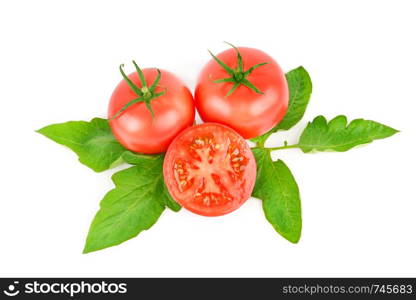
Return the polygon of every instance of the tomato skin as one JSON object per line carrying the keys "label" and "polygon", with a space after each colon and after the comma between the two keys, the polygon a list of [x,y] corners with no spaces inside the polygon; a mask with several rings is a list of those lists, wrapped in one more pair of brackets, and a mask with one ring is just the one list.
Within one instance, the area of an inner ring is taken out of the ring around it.
{"label": "tomato skin", "polygon": [[[136,103],[128,108],[116,118],[111,119],[122,107],[130,101],[138,97],[131,89],[123,79],[117,86],[111,97],[108,109],[108,115],[113,133],[119,142],[128,149],[135,152],[150,154],[165,152],[171,142],[179,132],[193,124],[195,116],[195,109],[192,95],[188,88],[184,85],[180,79],[173,74],[165,70],[161,70],[161,79],[155,92],[158,93],[166,89],[166,94],[152,100],[151,105],[155,114],[153,118],[150,112],[143,102]],[[150,86],[157,76],[157,70],[152,68],[142,70],[146,79],[147,85]],[[140,88],[142,87],[137,73],[131,73],[128,77]]]}
{"label": "tomato skin", "polygon": [[[265,53],[257,49],[242,47],[238,47],[243,59],[245,70],[257,64],[266,62],[269,63],[254,70],[247,78],[252,83],[265,94],[258,94],[245,86],[241,85],[230,95],[226,97],[227,92],[232,88],[233,83],[229,82],[221,83],[213,83],[214,80],[230,77],[226,71],[212,59],[208,62],[201,72],[197,84],[195,91],[195,101],[198,112],[203,121],[208,122],[217,122],[229,126],[235,130],[246,139],[258,136],[267,132],[283,119],[288,107],[289,93],[285,74],[275,60]],[[233,69],[237,67],[237,55],[235,49],[229,49],[216,56],[226,64]]]}
{"label": "tomato skin", "polygon": [[173,141],[169,147],[164,160],[163,172],[166,185],[172,197],[185,208],[197,214],[205,216],[219,216],[232,212],[241,206],[251,195],[256,180],[256,163],[252,152],[244,138],[232,129],[226,126],[215,123],[206,123],[190,127],[180,133]]}

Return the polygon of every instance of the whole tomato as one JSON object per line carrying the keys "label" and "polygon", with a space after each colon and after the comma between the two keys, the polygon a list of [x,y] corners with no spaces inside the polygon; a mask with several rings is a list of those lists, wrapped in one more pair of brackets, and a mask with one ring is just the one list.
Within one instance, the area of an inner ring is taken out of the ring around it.
{"label": "whole tomato", "polygon": [[289,95],[288,86],[284,73],[275,60],[265,53],[257,49],[241,47],[234,47],[215,56],[211,53],[213,58],[206,65],[200,73],[195,92],[195,100],[197,111],[204,122],[215,122],[230,126],[245,138],[252,138],[265,133],[281,121],[287,111]]}
{"label": "whole tomato", "polygon": [[112,131],[119,142],[128,149],[135,152],[150,154],[164,152],[166,151],[170,143],[179,132],[193,124],[195,115],[195,109],[192,94],[180,79],[168,71],[151,68],[142,70],[134,63],[136,67],[137,71],[127,76],[120,65],[120,70],[124,78],[117,86],[114,91],[109,102],[108,113],[109,120]]}

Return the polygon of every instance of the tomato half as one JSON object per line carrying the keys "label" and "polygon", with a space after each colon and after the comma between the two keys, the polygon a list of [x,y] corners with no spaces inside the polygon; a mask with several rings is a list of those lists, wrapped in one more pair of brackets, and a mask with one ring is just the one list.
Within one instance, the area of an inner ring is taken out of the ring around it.
{"label": "tomato half", "polygon": [[[225,51],[215,56],[233,71],[229,72],[213,58],[207,64],[200,73],[195,92],[195,101],[198,112],[204,122],[216,122],[230,126],[246,139],[255,137],[265,133],[275,126],[285,115],[288,105],[288,98],[289,94],[285,74],[273,58],[261,51],[253,48],[239,47]],[[242,56],[241,66],[238,62],[238,54],[237,49]],[[257,66],[248,75],[247,72],[252,66]],[[226,95],[235,88],[230,95]],[[234,88],[236,81],[239,84]]]}
{"label": "tomato half", "polygon": [[[129,150],[146,154],[165,152],[171,142],[180,131],[193,124],[195,115],[194,101],[191,93],[181,80],[173,74],[164,70],[160,70],[160,80],[155,88],[154,94],[165,94],[155,98],[150,101],[150,106],[154,113],[153,117],[145,102],[138,102],[130,106],[122,112],[117,117],[113,117],[128,103],[139,96],[132,89],[125,80],[121,81],[115,89],[111,97],[108,109],[108,114],[112,131],[119,142]],[[142,72],[149,87],[154,82],[158,75],[158,69],[143,69]],[[137,73],[132,73],[128,77],[140,90],[143,86]]]}
{"label": "tomato half", "polygon": [[256,164],[252,152],[247,143],[240,135],[230,128],[223,125],[212,123],[205,123],[188,128],[180,133],[169,147],[164,160],[163,173],[168,190],[174,199],[185,208],[195,213],[206,216],[217,216],[229,213],[241,206],[251,195],[255,183],[256,173]]}

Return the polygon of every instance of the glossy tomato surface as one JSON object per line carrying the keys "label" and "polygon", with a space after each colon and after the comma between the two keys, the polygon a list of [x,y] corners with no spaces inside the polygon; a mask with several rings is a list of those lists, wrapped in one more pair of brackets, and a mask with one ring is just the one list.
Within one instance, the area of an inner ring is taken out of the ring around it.
{"label": "glossy tomato surface", "polygon": [[[127,84],[125,80],[121,81],[115,89],[111,97],[108,110],[108,116],[110,120],[110,125],[115,136],[120,143],[128,149],[132,151],[147,154],[165,152],[171,142],[180,131],[193,124],[195,115],[194,101],[191,93],[178,77],[167,71],[161,70],[161,78],[155,92],[158,93],[166,90],[165,94],[150,101],[154,114],[153,118],[150,111],[143,102],[136,103],[128,108],[117,117],[113,119],[110,118],[114,116],[129,102],[138,97]],[[153,83],[157,75],[157,69],[142,69],[148,86]],[[137,73],[133,73],[128,76],[139,88],[142,87]]]}
{"label": "glossy tomato surface", "polygon": [[172,197],[185,208],[195,213],[206,216],[217,216],[229,213],[240,207],[251,195],[256,180],[256,164],[251,150],[245,140],[240,135],[230,128],[223,125],[212,123],[206,123],[188,128],[180,133],[171,144],[166,154],[163,169],[165,182]]}
{"label": "glossy tomato surface", "polygon": [[[265,53],[259,50],[251,48],[237,47],[241,54],[245,70],[257,64],[266,62],[269,64],[256,68],[246,78],[264,94],[260,94],[241,84],[231,95],[226,96],[229,91],[233,86],[233,82],[216,83],[213,81],[231,76],[213,59],[210,60],[200,73],[195,92],[195,101],[198,112],[204,122],[217,122],[229,126],[234,129],[246,139],[255,137],[265,133],[281,121],[285,114],[288,106],[288,98],[289,94],[285,74],[275,60]],[[229,49],[216,56],[230,67],[234,69],[237,68],[237,54],[235,49]]]}

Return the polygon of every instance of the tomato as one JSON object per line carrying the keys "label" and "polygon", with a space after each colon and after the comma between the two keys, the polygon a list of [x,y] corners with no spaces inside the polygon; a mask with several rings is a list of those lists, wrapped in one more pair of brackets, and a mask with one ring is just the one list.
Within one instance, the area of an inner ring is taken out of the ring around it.
{"label": "tomato", "polygon": [[210,123],[206,123],[187,128],[177,136],[169,147],[164,160],[163,173],[168,190],[174,199],[185,208],[195,213],[206,216],[217,216],[229,213],[241,206],[250,196],[254,187],[256,175],[256,164],[251,150],[243,137],[230,128],[220,124]]}
{"label": "tomato", "polygon": [[[179,132],[193,124],[195,115],[195,109],[192,94],[179,78],[167,71],[161,70],[158,76],[158,69],[139,69],[138,72],[132,73],[128,77],[131,81],[139,90],[135,92],[126,80],[121,81],[115,89],[111,97],[108,109],[108,115],[112,132],[120,143],[131,151],[149,154],[156,153],[165,152],[171,142]],[[140,97],[139,93],[143,94],[140,101],[126,108],[126,105],[131,101]],[[160,81],[154,86],[153,94],[150,91],[151,85],[159,76]],[[144,87],[139,75],[141,71],[148,87]],[[125,75],[120,66],[120,71]]]}
{"label": "tomato", "polygon": [[275,60],[265,53],[257,49],[241,47],[224,51],[209,61],[200,73],[195,92],[195,101],[198,112],[204,122],[216,122],[230,126],[246,139],[255,137],[265,133],[281,121],[287,110],[289,93],[285,75]]}

